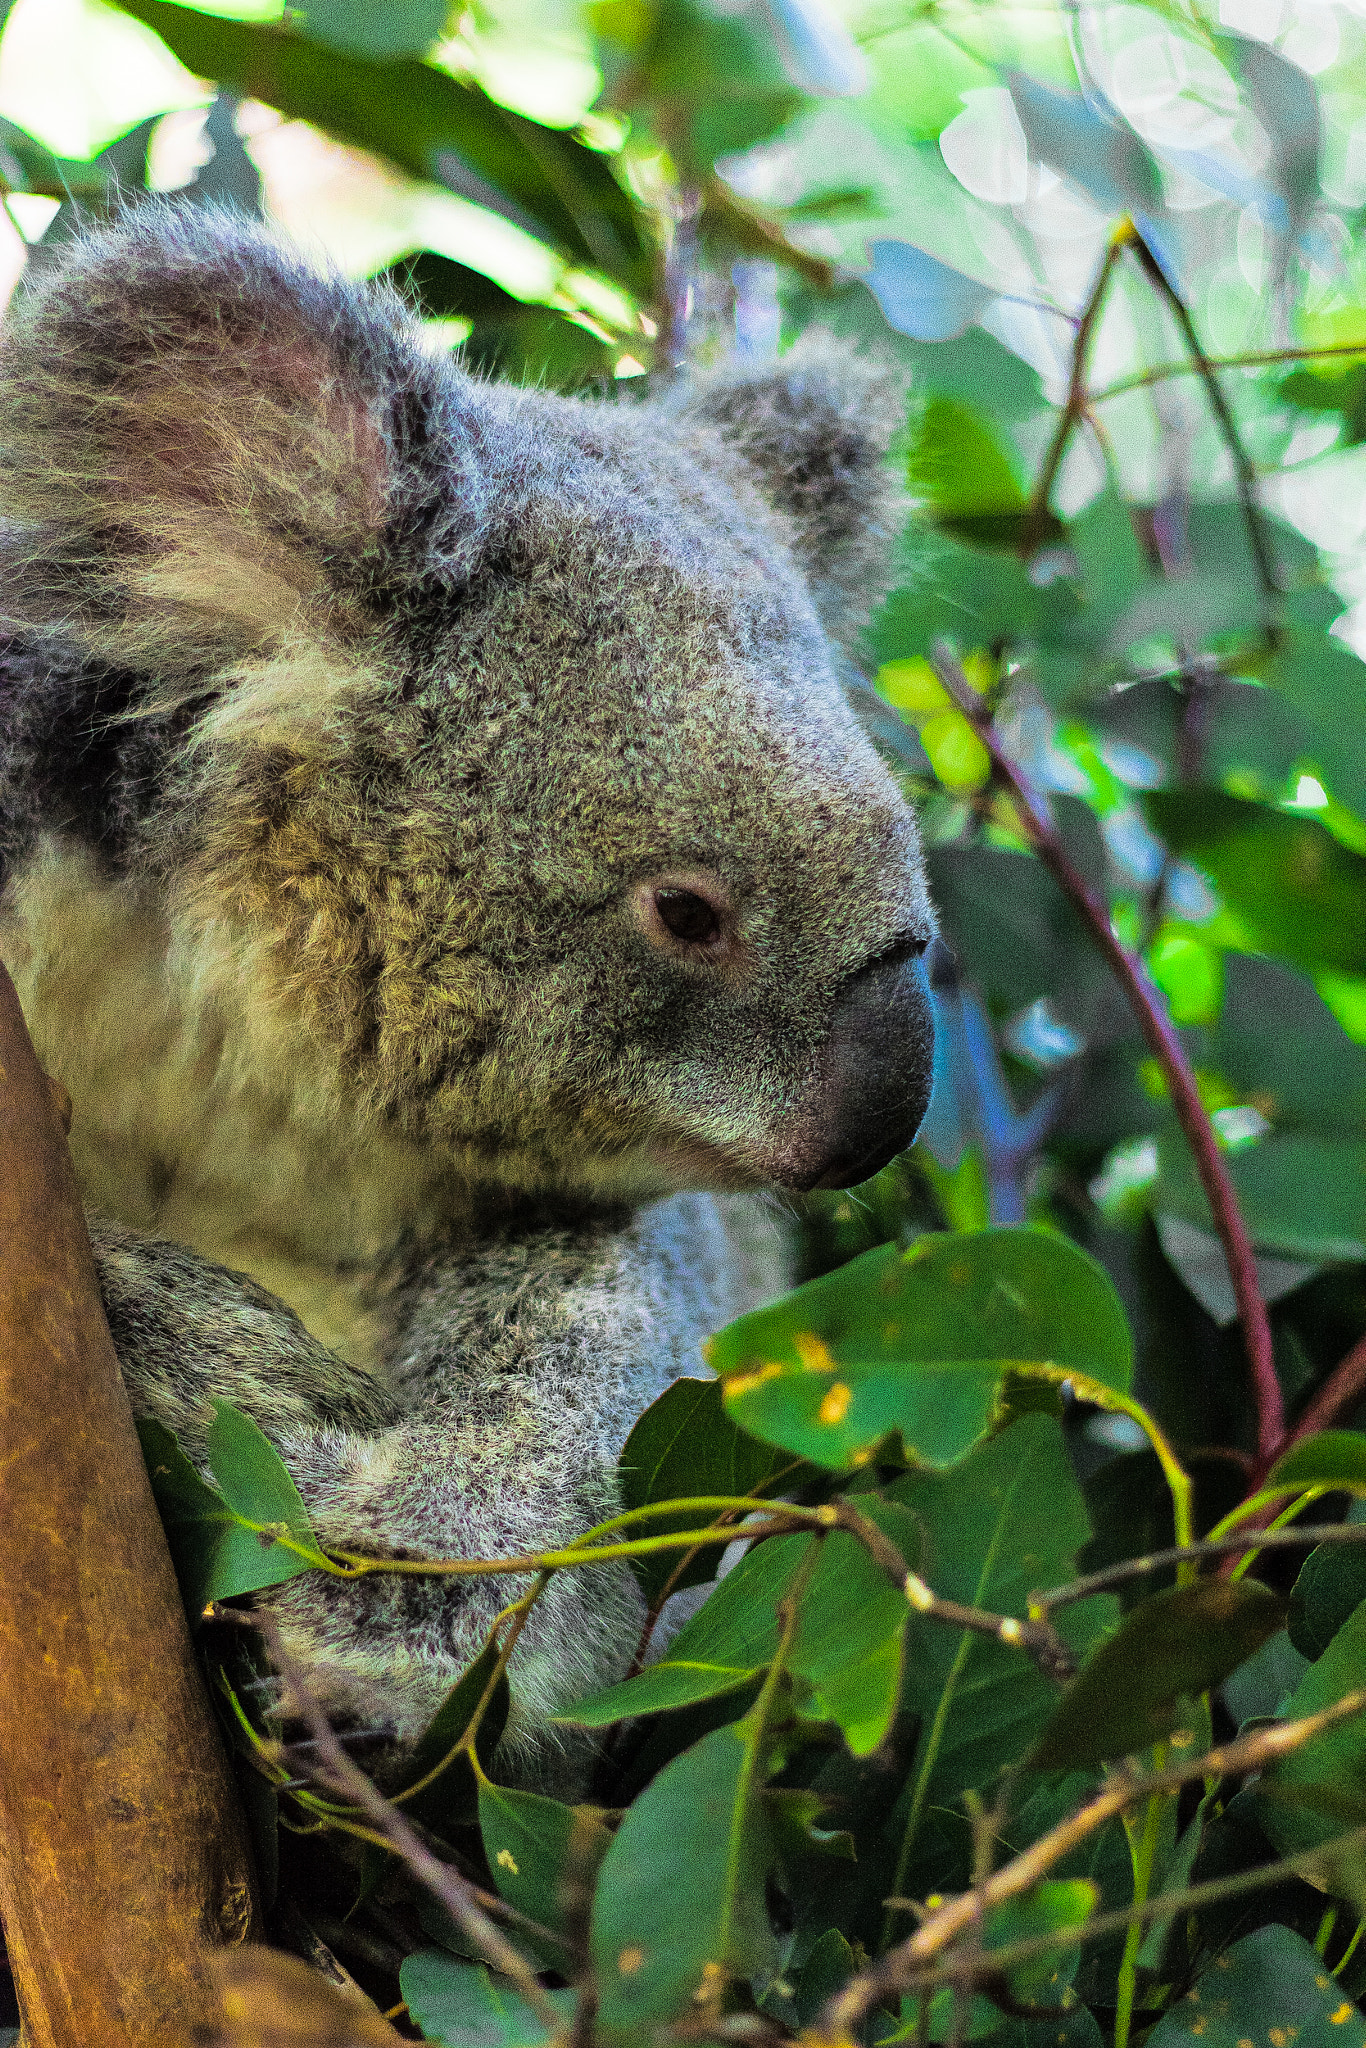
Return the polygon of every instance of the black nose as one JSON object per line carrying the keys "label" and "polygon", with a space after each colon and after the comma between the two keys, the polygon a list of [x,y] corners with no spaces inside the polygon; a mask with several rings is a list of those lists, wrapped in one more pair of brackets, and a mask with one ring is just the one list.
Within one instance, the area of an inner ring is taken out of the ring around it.
{"label": "black nose", "polygon": [[833,1189],[854,1185],[871,1177],[912,1142],[928,1107],[933,1064],[933,1024],[927,984],[921,960],[894,956],[867,967],[849,981],[834,1014],[824,1065],[821,1112],[818,1116],[810,1162],[799,1183],[805,1189]]}

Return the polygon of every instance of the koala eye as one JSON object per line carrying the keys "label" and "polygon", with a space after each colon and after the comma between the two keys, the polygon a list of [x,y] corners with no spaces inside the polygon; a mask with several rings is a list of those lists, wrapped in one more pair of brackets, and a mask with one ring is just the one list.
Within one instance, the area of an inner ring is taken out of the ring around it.
{"label": "koala eye", "polygon": [[720,920],[711,903],[695,892],[680,888],[661,888],[654,893],[654,903],[661,921],[674,937],[686,943],[703,945],[713,943],[721,934]]}

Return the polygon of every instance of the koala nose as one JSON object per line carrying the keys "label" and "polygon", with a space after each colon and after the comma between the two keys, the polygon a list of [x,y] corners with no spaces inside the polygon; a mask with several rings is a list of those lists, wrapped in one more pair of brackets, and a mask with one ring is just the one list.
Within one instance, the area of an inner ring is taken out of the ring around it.
{"label": "koala nose", "polygon": [[843,1188],[870,1178],[913,1141],[928,1105],[932,1077],[933,1024],[927,983],[921,959],[902,956],[877,961],[855,975],[846,987],[834,1015],[825,1055],[821,1109],[811,1149],[815,1156],[799,1184],[804,1190]]}

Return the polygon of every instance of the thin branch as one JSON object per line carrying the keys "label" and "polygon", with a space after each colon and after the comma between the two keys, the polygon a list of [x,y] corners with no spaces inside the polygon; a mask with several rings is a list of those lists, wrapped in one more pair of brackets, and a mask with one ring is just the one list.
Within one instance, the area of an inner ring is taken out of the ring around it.
{"label": "thin branch", "polygon": [[319,1750],[315,1776],[370,1817],[376,1833],[441,1904],[486,1963],[512,1980],[522,1998],[554,2035],[563,2032],[564,2017],[547,1997],[529,1966],[480,1905],[474,1888],[453,1866],[443,1863],[430,1851],[409,1822],[347,1756],[325,1714],[284,1645],[282,1633],[273,1616],[264,1611],[251,1616],[252,1624],[265,1636],[270,1656],[285,1684],[292,1707],[309,1727]]}
{"label": "thin branch", "polygon": [[[1340,357],[1366,357],[1366,341],[1245,353],[1206,358],[1211,370],[1265,367],[1288,363]],[[1113,398],[1178,376],[1200,374],[1199,365],[1189,360],[1161,365],[1119,380],[1089,395],[1089,403],[1097,404]]]}
{"label": "thin branch", "polygon": [[1262,1729],[1171,1768],[1143,1776],[1116,1776],[1105,1790],[973,1889],[952,1899],[927,1916],[915,1933],[858,1974],[824,2006],[811,2031],[819,2043],[847,2044],[856,2039],[863,2020],[879,2002],[917,1988],[923,1974],[952,1942],[975,1926],[994,1907],[1031,1889],[1046,1873],[1126,1808],[1158,1794],[1173,1792],[1192,1780],[1258,1771],[1300,1747],[1316,1733],[1366,1709],[1366,1692],[1353,1692],[1316,1715]]}
{"label": "thin branch", "polygon": [[1162,1000],[1140,960],[1114,935],[1108,911],[1073,863],[1063,841],[1023,773],[1004,750],[988,702],[972,688],[962,668],[945,643],[938,644],[932,657],[935,671],[986,747],[997,776],[1011,792],[1026,834],[1038,857],[1079,911],[1130,1004],[1145,1039],[1162,1068],[1176,1113],[1192,1153],[1228,1263],[1249,1360],[1257,1415],[1257,1447],[1260,1470],[1267,1469],[1283,1447],[1285,1435],[1283,1398],[1275,1370],[1270,1324],[1258,1282],[1252,1246],[1209,1114],[1201,1101],[1192,1067]]}
{"label": "thin branch", "polygon": [[1306,1866],[1348,1848],[1366,1844],[1366,1828],[1357,1828],[1321,1846],[1272,1863],[1152,1898],[1026,1940],[975,1953],[952,1953],[938,1966],[917,1977],[916,1990],[934,1989],[943,1984],[987,1980],[1063,1950],[1134,1927],[1145,1925],[1260,1889],[1283,1878],[1303,1875]]}
{"label": "thin branch", "polygon": [[1126,1560],[1052,1590],[1030,1593],[1028,1603],[1031,1617],[1043,1619],[1057,1609],[1110,1590],[1133,1579],[1149,1575],[1173,1565],[1272,1548],[1314,1548],[1320,1544],[1349,1545],[1366,1542],[1366,1524],[1341,1524],[1307,1525],[1268,1531],[1246,1528],[1219,1538],[1178,1546]]}
{"label": "thin branch", "polygon": [[1287,1440],[1287,1447],[1330,1427],[1366,1397],[1366,1336],[1365,1334],[1337,1365],[1290,1430]]}
{"label": "thin branch", "polygon": [[1108,285],[1129,232],[1126,222],[1123,231],[1111,237],[1088,299],[1079,318],[1073,348],[1067,398],[1036,481],[1020,543],[1021,554],[1032,554],[1042,533],[1052,490],[1071,435],[1087,409],[1086,369],[1091,341]]}
{"label": "thin branch", "polygon": [[1127,240],[1146,276],[1168,305],[1181,330],[1196,371],[1202,381],[1234,468],[1236,488],[1264,599],[1274,599],[1280,594],[1275,564],[1256,494],[1256,472],[1243,444],[1211,359],[1206,355],[1185,302],[1170,281],[1140,233],[1130,222]]}

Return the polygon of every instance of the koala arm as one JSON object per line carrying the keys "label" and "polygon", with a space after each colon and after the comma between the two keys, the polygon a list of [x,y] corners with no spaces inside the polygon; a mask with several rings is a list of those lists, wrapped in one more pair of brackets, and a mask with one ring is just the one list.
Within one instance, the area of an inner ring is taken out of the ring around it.
{"label": "koala arm", "polygon": [[[616,1457],[638,1414],[680,1373],[697,1369],[699,1340],[783,1281],[773,1241],[726,1225],[720,1206],[704,1197],[678,1197],[628,1217],[620,1213],[501,1229],[417,1270],[395,1296],[391,1350],[383,1384],[327,1352],[265,1291],[186,1252],[101,1228],[98,1248],[112,1327],[136,1408],[170,1423],[192,1457],[202,1455],[207,1396],[227,1397],[253,1415],[280,1448],[325,1547],[401,1557],[498,1557],[558,1546],[616,1511]],[[351,1583],[312,1572],[264,1595],[313,1688],[334,1716],[412,1740],[481,1645],[494,1618],[530,1581],[520,1574],[464,1579],[379,1573]],[[530,1618],[516,1652],[506,1758],[520,1771],[544,1771],[547,1718],[574,1696],[619,1674],[633,1646],[642,1611],[628,1568],[601,1566],[557,1575]]]}

